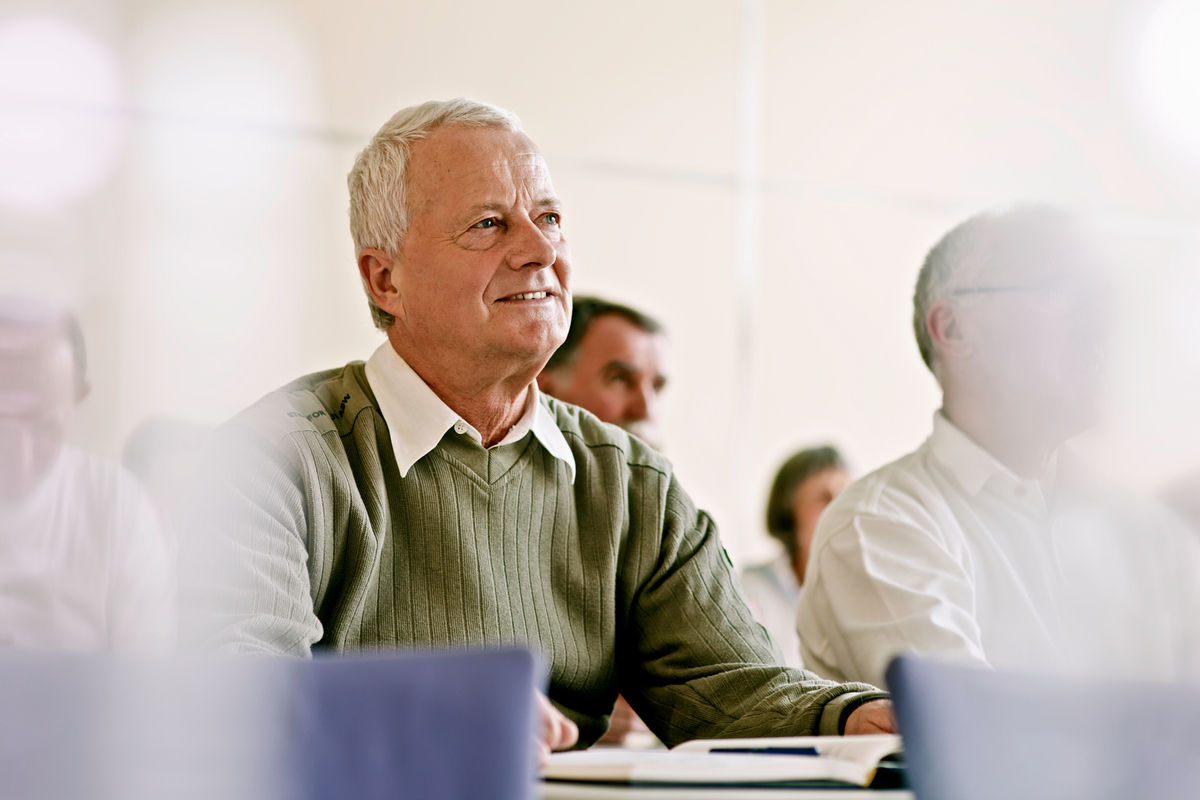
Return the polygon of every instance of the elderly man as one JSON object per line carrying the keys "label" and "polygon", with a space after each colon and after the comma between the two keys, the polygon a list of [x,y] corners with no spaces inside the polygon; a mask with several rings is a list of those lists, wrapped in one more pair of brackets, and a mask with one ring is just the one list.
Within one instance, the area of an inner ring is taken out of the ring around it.
{"label": "elderly man", "polygon": [[[663,740],[673,744],[691,737],[891,730],[893,723],[885,696],[868,686],[835,684],[772,664],[769,639],[749,617],[711,519],[695,508],[661,456],[620,429],[539,393],[534,379],[566,335],[572,295],[561,207],[542,156],[510,112],[461,99],[411,107],[396,114],[361,152],[349,177],[352,232],[373,315],[388,339],[368,360],[300,378],[238,415],[224,432],[244,444],[228,471],[239,551],[232,564],[248,582],[226,598],[224,639],[235,650],[306,654],[316,647],[340,650],[520,643],[542,650],[550,666],[550,699],[577,725],[582,746],[599,737],[620,691]],[[555,748],[573,744],[571,726],[550,726],[546,741]]]}
{"label": "elderly man", "polygon": [[1078,224],[1058,211],[1025,207],[972,217],[948,233],[929,253],[916,284],[913,321],[921,355],[942,388],[943,402],[928,440],[915,452],[852,484],[825,512],[817,528],[799,606],[798,627],[805,665],[826,676],[879,681],[892,655],[908,651],[1010,668],[1143,677],[1187,677],[1196,669],[1194,622],[1198,610],[1196,547],[1157,509],[1105,490],[1083,473],[1062,444],[1096,420],[1107,337],[1104,293]]}
{"label": "elderly man", "polygon": [[573,303],[570,326],[565,341],[553,354],[538,377],[538,387],[547,394],[590,411],[603,421],[618,425],[657,448],[662,447],[659,397],[667,385],[665,336],[661,325],[648,315],[627,306],[592,297],[577,296]]}

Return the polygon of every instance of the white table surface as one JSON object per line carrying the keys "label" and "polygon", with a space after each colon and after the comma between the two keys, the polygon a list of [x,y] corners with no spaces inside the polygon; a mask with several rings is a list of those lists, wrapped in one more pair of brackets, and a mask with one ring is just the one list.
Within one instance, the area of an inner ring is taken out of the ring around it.
{"label": "white table surface", "polygon": [[915,800],[911,791],[897,790],[800,789],[794,788],[731,788],[667,787],[661,788],[607,784],[595,784],[555,781],[539,782],[539,800]]}

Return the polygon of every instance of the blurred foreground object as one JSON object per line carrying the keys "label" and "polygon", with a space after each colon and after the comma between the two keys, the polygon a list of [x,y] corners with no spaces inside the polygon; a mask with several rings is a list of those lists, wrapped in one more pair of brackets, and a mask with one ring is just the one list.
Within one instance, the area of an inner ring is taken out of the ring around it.
{"label": "blurred foreground object", "polygon": [[429,800],[524,800],[532,795],[534,773],[534,694],[538,670],[533,654],[518,649],[310,659],[215,657],[142,661],[104,657],[0,653],[0,764],[5,796],[30,800],[93,798],[100,800],[208,799],[239,800],[381,800],[404,796]]}
{"label": "blurred foreground object", "polygon": [[887,676],[903,738],[909,781],[921,800],[1036,800],[1153,798],[1157,800],[1193,800],[1200,785],[1200,689],[1192,685],[1083,681],[949,665],[917,657],[901,656],[889,667]]}

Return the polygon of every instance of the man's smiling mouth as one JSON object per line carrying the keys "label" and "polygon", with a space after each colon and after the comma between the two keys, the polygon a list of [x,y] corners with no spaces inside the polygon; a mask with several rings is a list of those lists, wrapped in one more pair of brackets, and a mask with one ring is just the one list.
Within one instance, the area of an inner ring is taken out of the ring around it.
{"label": "man's smiling mouth", "polygon": [[499,302],[534,300],[544,299],[551,294],[546,291],[529,292],[520,293],[501,298]]}

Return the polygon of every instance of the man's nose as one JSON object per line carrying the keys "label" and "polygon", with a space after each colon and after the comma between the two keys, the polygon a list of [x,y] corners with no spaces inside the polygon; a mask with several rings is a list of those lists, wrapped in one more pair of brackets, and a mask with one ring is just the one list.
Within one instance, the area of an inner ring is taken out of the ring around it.
{"label": "man's nose", "polygon": [[509,249],[506,257],[508,266],[513,269],[547,267],[555,263],[558,253],[555,244],[535,221],[523,218],[511,224],[509,236]]}
{"label": "man's nose", "polygon": [[658,394],[654,387],[640,382],[634,388],[630,395],[627,411],[628,417],[633,420],[658,423]]}

